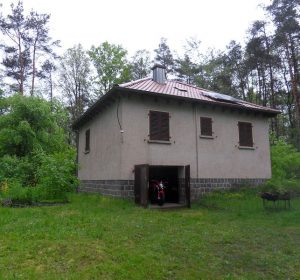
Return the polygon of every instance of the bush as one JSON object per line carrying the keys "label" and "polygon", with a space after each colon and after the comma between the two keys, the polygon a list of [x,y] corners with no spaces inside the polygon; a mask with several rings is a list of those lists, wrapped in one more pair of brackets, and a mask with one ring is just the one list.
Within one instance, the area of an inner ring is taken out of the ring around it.
{"label": "bush", "polygon": [[35,179],[34,180],[34,175],[36,168],[36,166],[29,157],[25,157],[19,158],[15,156],[6,155],[1,158],[0,159],[0,182],[7,180],[16,180],[20,182],[23,186],[34,185]]}
{"label": "bush", "polygon": [[5,99],[5,103],[4,114],[0,115],[0,193],[1,197],[10,199],[17,202],[28,203],[35,201],[55,199],[66,199],[66,193],[73,190],[77,184],[77,180],[75,176],[75,151],[67,142],[67,132],[63,129],[66,125],[67,115],[64,109],[57,103],[52,104],[40,98],[16,95]]}
{"label": "bush", "polygon": [[42,160],[42,163],[37,172],[38,186],[40,189],[42,196],[48,199],[66,199],[67,192],[73,191],[78,184],[78,180],[75,175],[75,167],[74,162],[75,156],[75,152],[72,148],[62,153],[58,153],[51,155],[45,155]]}
{"label": "bush", "polygon": [[276,144],[271,147],[272,169],[272,173],[273,177],[277,180],[284,179],[300,180],[300,153],[293,146],[286,143],[282,141],[278,141]]}
{"label": "bush", "polygon": [[1,190],[1,195],[3,199],[8,198],[14,203],[31,204],[32,202],[32,188],[26,187],[27,188],[22,187],[21,183],[17,181],[9,181],[11,182],[4,181],[6,182],[1,184],[6,186],[6,188]]}
{"label": "bush", "polygon": [[49,154],[55,152],[64,150],[68,146],[66,140],[66,134],[62,127],[65,126],[60,122],[66,118],[59,106],[54,107],[47,101],[37,97],[28,97],[17,94],[11,97],[5,99],[8,107],[6,113],[0,116],[0,157],[8,155],[20,157],[27,156],[38,150],[42,150]]}
{"label": "bush", "polygon": [[262,191],[282,193],[289,192],[300,192],[300,153],[291,145],[287,144],[283,141],[279,140],[271,148],[272,170],[272,179],[268,180],[262,187]]}

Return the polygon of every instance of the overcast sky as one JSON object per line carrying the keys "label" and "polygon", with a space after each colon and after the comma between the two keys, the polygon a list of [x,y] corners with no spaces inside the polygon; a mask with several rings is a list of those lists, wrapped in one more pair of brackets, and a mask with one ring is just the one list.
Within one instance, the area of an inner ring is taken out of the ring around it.
{"label": "overcast sky", "polygon": [[[245,33],[249,26],[254,20],[263,18],[265,12],[257,5],[262,4],[268,5],[272,0],[183,0],[179,1],[175,0],[125,0],[24,0],[24,7],[26,11],[32,9],[38,12],[51,14],[50,25],[50,33],[54,40],[61,40],[61,44],[64,49],[71,47],[75,44],[80,43],[87,49],[92,45],[98,45],[106,40],[112,43],[120,44],[129,51],[130,56],[138,49],[147,49],[151,51],[158,46],[161,37],[167,37],[170,48],[179,51],[188,37],[195,37],[201,40],[203,49],[209,48],[224,49],[230,40],[243,41],[245,37]],[[11,2],[18,2],[15,0],[0,0],[6,12]]]}

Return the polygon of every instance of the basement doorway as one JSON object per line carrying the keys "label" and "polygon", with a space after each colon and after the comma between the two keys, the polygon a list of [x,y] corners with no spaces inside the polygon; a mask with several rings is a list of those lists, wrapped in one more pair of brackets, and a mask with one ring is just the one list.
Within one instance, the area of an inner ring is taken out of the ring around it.
{"label": "basement doorway", "polygon": [[140,165],[135,165],[135,179],[134,186],[135,202],[140,205],[145,207],[152,206],[150,196],[149,190],[149,186],[152,180],[162,181],[166,183],[165,196],[165,202],[164,207],[178,205],[184,205],[190,208],[190,166],[157,166],[151,165],[144,164]]}
{"label": "basement doorway", "polygon": [[[165,203],[179,203],[179,184],[178,167],[174,166],[150,166],[149,169],[149,181],[150,185],[152,181],[162,181],[165,187]],[[151,195],[149,192],[149,198],[151,204]]]}

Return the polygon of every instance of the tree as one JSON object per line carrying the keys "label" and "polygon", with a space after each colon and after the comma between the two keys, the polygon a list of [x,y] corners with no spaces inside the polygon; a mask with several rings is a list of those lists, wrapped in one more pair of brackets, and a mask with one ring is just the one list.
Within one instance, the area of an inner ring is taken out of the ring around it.
{"label": "tree", "polygon": [[0,91],[0,116],[4,114],[7,110],[7,106],[6,101],[4,94],[4,92],[1,88]]}
{"label": "tree", "polygon": [[91,50],[88,53],[94,66],[96,70],[97,74],[95,81],[97,85],[97,95],[101,96],[107,92],[113,85],[129,81],[131,78],[131,72],[130,65],[127,60],[127,52],[121,45],[110,44],[106,41],[98,47],[92,46]]}
{"label": "tree", "polygon": [[199,74],[195,78],[195,82],[198,86],[230,95],[236,96],[235,90],[233,86],[231,69],[230,69],[227,57],[223,52],[211,50],[205,56],[201,66],[200,65],[200,70]]}
{"label": "tree", "polygon": [[59,69],[59,86],[61,90],[67,104],[71,117],[71,121],[73,121],[79,117],[83,113],[86,106],[91,100],[91,77],[90,62],[89,58],[87,54],[83,49],[80,44],[67,50],[63,56],[61,57]]}
{"label": "tree", "polygon": [[9,45],[1,45],[5,55],[5,57],[2,62],[5,68],[5,74],[13,79],[17,82],[18,86],[18,90],[20,94],[24,94],[24,84],[27,78],[28,78],[31,60],[30,58],[28,33],[27,22],[26,18],[24,16],[24,11],[23,4],[20,0],[15,7],[15,5],[11,3],[11,13],[5,18],[1,13],[0,18],[0,29],[3,34],[8,38],[11,44]]}
{"label": "tree", "polygon": [[174,63],[174,59],[171,51],[168,45],[167,44],[167,39],[165,38],[161,38],[161,40],[157,49],[154,50],[155,54],[156,52],[155,61],[158,63],[166,67],[166,72],[168,73],[172,73],[173,71]]}
{"label": "tree", "polygon": [[282,54],[282,61],[283,67],[286,67],[287,73],[286,77],[292,93],[295,110],[296,128],[298,132],[297,140],[297,146],[300,150],[300,78],[299,60],[300,53],[300,26],[299,22],[300,14],[299,8],[300,4],[300,0],[273,0],[273,3],[266,8],[266,9],[272,17],[273,22],[275,26],[275,37],[274,39],[278,49],[280,49]]}
{"label": "tree", "polygon": [[136,51],[136,52],[132,58],[131,64],[132,72],[132,77],[134,80],[139,79],[145,78],[146,77],[150,74],[151,64],[152,63],[151,60],[149,51],[148,51],[144,49],[142,50],[140,50]]}
{"label": "tree", "polygon": [[77,181],[75,177],[75,153],[74,148],[67,144],[67,135],[64,129],[67,119],[67,115],[65,111],[59,103],[52,104],[40,98],[22,96],[15,94],[14,96],[5,98],[6,108],[6,113],[0,116],[0,184],[5,183],[8,187],[8,193],[2,194],[9,197],[12,200],[21,200],[28,203],[38,199],[66,199],[66,192],[71,191]]}
{"label": "tree", "polygon": [[[47,26],[51,15],[43,14],[38,14],[37,12],[31,11],[30,15],[28,18],[27,27],[29,31],[29,44],[31,48],[32,58],[31,57],[32,63],[32,76],[31,91],[31,95],[35,94],[34,93],[35,85],[35,79],[37,72],[37,60],[39,52],[43,54],[43,56],[47,55],[48,56],[57,58],[55,52],[54,54],[53,48],[59,46],[59,41],[52,41],[51,37],[49,37],[49,30]],[[49,67],[41,67],[41,71],[44,69],[49,71]],[[48,66],[50,65],[46,63]]]}
{"label": "tree", "polygon": [[202,64],[203,60],[203,55],[200,49],[201,45],[201,41],[195,37],[191,37],[187,39],[184,46],[183,47],[185,51],[185,54],[187,54],[192,62],[200,66]]}
{"label": "tree", "polygon": [[244,57],[245,53],[240,44],[234,41],[231,41],[227,47],[227,53],[226,53],[228,64],[231,70],[232,81],[232,85],[234,88],[236,93],[236,97],[240,98],[244,100],[249,100],[249,96],[248,95],[251,91],[249,87],[248,74],[248,69],[246,66],[245,58]]}
{"label": "tree", "polygon": [[190,56],[187,54],[185,54],[183,58],[177,57],[179,58],[175,59],[175,65],[174,69],[177,76],[185,82],[189,84],[191,84],[195,83],[195,79],[196,75],[200,72],[200,66],[192,62]]}
{"label": "tree", "polygon": [[[0,116],[0,157],[7,155],[21,157],[31,154],[36,150],[42,150],[48,153],[65,150],[66,138],[61,123],[63,119],[66,121],[65,114],[61,113],[63,111],[57,110],[51,112],[49,104],[45,100],[35,97],[26,97],[18,95],[14,95],[14,96],[6,98],[6,113]],[[57,125],[59,121],[61,125]]]}
{"label": "tree", "polygon": [[184,49],[184,53],[183,57],[178,56],[174,61],[174,71],[178,78],[189,84],[195,84],[203,87],[205,83],[204,80],[203,66],[204,64],[204,57],[200,50],[201,41],[196,38],[192,37],[188,39],[183,47]]}
{"label": "tree", "polygon": [[53,78],[53,74],[57,69],[57,68],[54,62],[48,59],[42,64],[41,69],[41,71],[37,72],[37,75],[39,78],[44,80],[46,84],[47,92],[49,96],[51,104],[52,104],[53,100],[53,89],[54,85]]}
{"label": "tree", "polygon": [[39,14],[33,11],[27,16],[24,15],[23,1],[18,1],[17,5],[11,4],[11,13],[5,17],[1,14],[0,17],[0,30],[5,36],[6,40],[2,47],[5,57],[2,62],[5,68],[5,72],[6,76],[10,77],[17,82],[18,86],[16,89],[14,85],[12,85],[13,90],[16,90],[23,94],[26,81],[31,77],[31,83],[30,92],[32,96],[34,94],[35,82],[38,67],[42,64],[37,63],[39,57],[46,59],[46,56],[55,56],[53,48],[59,44],[59,41],[52,41],[48,34],[49,30],[47,26],[51,15],[43,14]]}

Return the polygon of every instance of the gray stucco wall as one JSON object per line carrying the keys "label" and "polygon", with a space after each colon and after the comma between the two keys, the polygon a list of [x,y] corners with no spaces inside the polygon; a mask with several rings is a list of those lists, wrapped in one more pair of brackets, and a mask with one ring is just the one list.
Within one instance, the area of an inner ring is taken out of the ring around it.
{"label": "gray stucco wall", "polygon": [[[122,108],[123,116],[124,141],[122,145],[122,159],[126,159],[121,163],[121,179],[134,180],[133,168],[135,164],[141,164],[146,163],[150,165],[176,165],[181,166],[191,164],[191,178],[242,178],[246,179],[263,178],[271,178],[270,155],[268,133],[269,126],[268,119],[260,115],[248,114],[219,109],[212,109],[208,106],[204,107],[187,103],[179,103],[176,101],[168,101],[161,99],[155,100],[154,98],[148,97],[132,97],[128,99],[124,99]],[[170,127],[171,145],[164,144],[148,143],[149,125],[148,113],[151,110],[166,111],[170,113]],[[254,149],[240,149],[238,145],[239,138],[238,131],[238,121],[247,121],[252,122],[253,126]],[[213,139],[206,139],[200,138],[200,116],[212,117],[214,137]]]}
{"label": "gray stucco wall", "polygon": [[[78,161],[79,165],[78,176],[80,180],[113,180],[121,178],[121,136],[117,118],[117,101],[106,108],[87,123],[79,130]],[[90,152],[85,154],[85,131],[90,128]]]}

